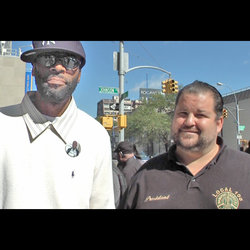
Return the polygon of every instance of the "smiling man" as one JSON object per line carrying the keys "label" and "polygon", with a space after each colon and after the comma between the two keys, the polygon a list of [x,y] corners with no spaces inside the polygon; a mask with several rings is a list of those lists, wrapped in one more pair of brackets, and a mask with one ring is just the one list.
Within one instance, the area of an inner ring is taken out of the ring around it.
{"label": "smiling man", "polygon": [[[193,174],[197,173],[203,166],[199,161],[208,161],[215,156],[219,149],[219,145],[216,143],[217,137],[221,130],[223,125],[222,111],[223,107],[223,102],[222,98],[216,90],[213,87],[207,86],[207,92],[203,88],[196,83],[191,86],[187,89],[182,90],[185,94],[180,93],[176,102],[177,103],[172,124],[172,137],[177,146],[176,151],[176,155],[181,162],[185,164]],[[217,106],[213,103],[217,101]],[[195,164],[197,160],[199,164]]]}
{"label": "smiling man", "polygon": [[78,109],[72,94],[80,81],[81,71],[86,62],[85,52],[80,41],[33,41],[33,49],[25,52],[20,57],[25,62],[32,63],[33,67],[32,73],[36,81],[37,91],[27,92],[21,104],[5,107],[0,109],[0,208],[47,208],[71,208],[75,209],[86,208],[114,208],[114,197],[112,173],[111,150],[109,135],[101,124],[84,112]]}
{"label": "smiling man", "polygon": [[120,208],[148,208],[153,209],[157,208],[162,209],[166,208],[173,209],[195,209],[202,208],[206,209],[221,208],[228,208],[232,209],[241,208],[250,208],[250,194],[249,190],[250,176],[250,156],[242,152],[233,150],[224,145],[222,138],[218,136],[223,126],[223,118],[222,114],[223,106],[223,101],[222,97],[215,87],[200,81],[196,81],[181,89],[177,97],[171,131],[174,143],[170,148],[168,152],[154,158],[145,163],[133,178],[122,201]]}

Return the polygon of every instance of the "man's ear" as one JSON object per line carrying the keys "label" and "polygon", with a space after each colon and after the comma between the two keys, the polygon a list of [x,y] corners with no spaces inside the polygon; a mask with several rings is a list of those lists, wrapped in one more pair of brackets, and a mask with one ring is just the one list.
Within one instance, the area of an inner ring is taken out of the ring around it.
{"label": "man's ear", "polygon": [[32,64],[33,68],[32,66],[32,76],[35,76],[35,66],[36,65]]}
{"label": "man's ear", "polygon": [[121,158],[125,158],[125,157],[122,151],[121,152],[120,150],[119,155]]}
{"label": "man's ear", "polygon": [[222,115],[217,121],[217,133],[220,133],[223,127],[224,121],[224,119]]}
{"label": "man's ear", "polygon": [[79,83],[81,78],[81,69],[79,72],[78,80],[77,78],[77,83]]}

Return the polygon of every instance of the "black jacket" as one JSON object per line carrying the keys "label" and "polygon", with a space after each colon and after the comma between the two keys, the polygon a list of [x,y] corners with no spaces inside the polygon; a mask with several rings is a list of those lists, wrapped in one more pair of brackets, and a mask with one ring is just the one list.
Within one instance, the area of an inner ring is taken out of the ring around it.
{"label": "black jacket", "polygon": [[142,160],[138,159],[135,157],[131,157],[126,161],[124,165],[118,164],[119,169],[122,171],[125,176],[127,183],[128,184],[129,184],[131,179],[140,168],[143,164],[144,162]]}
{"label": "black jacket", "polygon": [[121,201],[123,195],[127,187],[127,184],[126,179],[124,175],[121,170],[117,167],[117,161],[112,160],[113,179],[114,193],[115,205],[116,209],[118,207]]}
{"label": "black jacket", "polygon": [[197,209],[201,208],[206,209],[220,209],[231,208],[229,209],[245,208],[250,209],[250,194],[249,190],[250,180],[250,155],[242,152],[231,149],[224,145],[222,139],[218,137],[217,142],[220,146],[220,150],[216,156],[194,176],[192,174],[187,167],[181,164],[176,160],[175,155],[176,146],[174,145],[170,148],[169,152],[156,157],[150,160],[144,164],[132,179],[124,195],[120,208],[163,209]]}

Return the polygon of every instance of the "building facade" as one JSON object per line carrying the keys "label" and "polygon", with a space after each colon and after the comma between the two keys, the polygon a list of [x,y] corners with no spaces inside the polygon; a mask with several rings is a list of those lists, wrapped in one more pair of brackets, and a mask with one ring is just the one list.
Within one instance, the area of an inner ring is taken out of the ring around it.
{"label": "building facade", "polygon": [[245,89],[234,92],[223,96],[224,103],[224,107],[228,110],[228,116],[224,120],[224,124],[222,134],[224,141],[229,147],[235,149],[239,149],[237,141],[237,123],[236,106],[235,97],[238,102],[239,108],[239,124],[241,129],[239,138],[241,146],[245,149],[247,145],[247,143],[250,139],[250,87]]}
{"label": "building facade", "polygon": [[17,51],[12,50],[12,45],[11,41],[0,41],[0,98],[0,107],[17,104],[21,102],[23,97],[25,93],[25,78],[26,64],[20,60]]}

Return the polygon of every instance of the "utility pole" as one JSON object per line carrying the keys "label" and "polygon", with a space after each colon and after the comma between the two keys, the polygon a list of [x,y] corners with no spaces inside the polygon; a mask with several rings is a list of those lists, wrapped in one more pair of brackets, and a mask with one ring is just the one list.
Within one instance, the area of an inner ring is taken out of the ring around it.
{"label": "utility pole", "polygon": [[[119,79],[119,113],[120,115],[124,115],[124,99],[122,99],[122,95],[124,92],[124,79],[125,75],[124,62],[124,42],[122,41],[120,41],[120,46],[119,59],[119,67],[118,71]],[[124,141],[124,128],[120,130],[119,135],[119,142]]]}
{"label": "utility pole", "polygon": [[[169,75],[169,78],[171,78],[171,73],[162,68],[157,67],[153,66],[138,66],[131,68],[129,68],[128,63],[128,53],[124,53],[124,41],[120,41],[119,52],[119,53],[114,52],[114,70],[118,70],[119,80],[119,115],[124,115],[124,98],[122,98],[122,97],[124,93],[124,84],[125,74],[131,71],[139,69],[149,68],[161,71]],[[122,128],[119,133],[119,142],[124,141],[124,128]]]}
{"label": "utility pole", "polygon": [[146,102],[148,103],[149,94],[148,91],[148,74],[146,74],[146,87],[147,91],[146,98]]}

